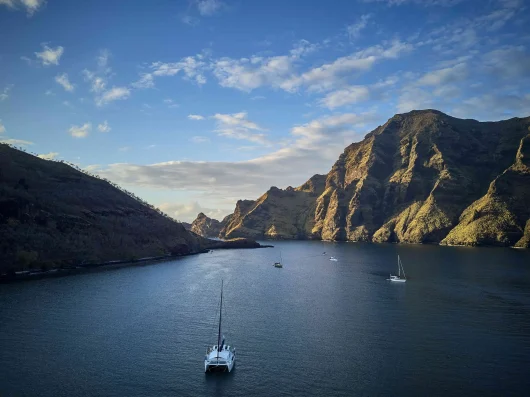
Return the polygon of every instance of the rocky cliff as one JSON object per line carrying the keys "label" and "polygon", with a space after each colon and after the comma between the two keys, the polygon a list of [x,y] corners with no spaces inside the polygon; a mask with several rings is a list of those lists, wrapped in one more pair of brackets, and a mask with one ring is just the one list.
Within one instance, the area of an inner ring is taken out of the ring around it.
{"label": "rocky cliff", "polygon": [[229,218],[221,231],[221,236],[227,238],[241,237],[262,238],[296,239],[319,238],[318,234],[314,235],[312,231],[315,225],[314,213],[317,197],[323,192],[325,184],[325,175],[315,175],[302,186],[295,188],[289,187],[284,190],[273,187],[256,201],[246,200],[241,200],[237,202],[235,211]]}
{"label": "rocky cliff", "polygon": [[192,222],[190,230],[199,235],[205,237],[218,237],[221,230],[223,226],[222,223],[217,220],[208,217],[202,212],[198,214],[196,219]]}
{"label": "rocky cliff", "polygon": [[236,236],[282,238],[316,238],[332,240],[420,243],[436,243],[462,245],[515,245],[528,248],[530,237],[530,129],[530,118],[517,118],[496,122],[482,122],[454,118],[435,110],[425,110],[396,115],[370,133],[360,142],[354,143],[345,149],[327,176],[315,176],[299,188],[282,190],[273,187],[256,201],[239,201],[229,223],[220,234],[224,236]]}
{"label": "rocky cliff", "polygon": [[[108,182],[79,171],[64,163],[44,160],[0,143],[0,274],[18,270],[47,269],[117,260],[129,260],[162,255],[181,255],[199,252],[211,248],[224,248],[220,244],[186,231],[183,226],[133,195],[122,190]],[[226,247],[251,247],[256,243],[235,241]]]}

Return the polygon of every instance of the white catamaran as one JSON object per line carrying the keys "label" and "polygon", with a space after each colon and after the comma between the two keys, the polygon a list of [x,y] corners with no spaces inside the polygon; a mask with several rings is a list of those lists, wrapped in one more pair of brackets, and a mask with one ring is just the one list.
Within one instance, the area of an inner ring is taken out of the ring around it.
{"label": "white catamaran", "polygon": [[222,314],[223,292],[223,281],[222,283],[220,308],[219,323],[217,344],[210,347],[207,350],[204,363],[205,367],[205,372],[213,372],[217,371],[224,372],[231,372],[235,364],[235,349],[225,344],[225,340],[224,335],[221,334]]}
{"label": "white catamaran", "polygon": [[[406,277],[404,269],[401,261],[399,255],[398,256],[398,276],[397,276],[390,274],[390,278],[388,280],[392,281],[393,282],[406,282]],[[400,274],[403,273],[403,275]]]}

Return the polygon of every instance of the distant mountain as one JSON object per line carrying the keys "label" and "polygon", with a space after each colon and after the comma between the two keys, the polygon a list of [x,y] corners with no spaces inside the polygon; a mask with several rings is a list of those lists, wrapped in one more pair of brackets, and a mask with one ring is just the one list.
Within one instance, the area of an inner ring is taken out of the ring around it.
{"label": "distant mountain", "polygon": [[234,212],[221,232],[221,237],[233,237],[309,239],[411,243],[435,243],[461,245],[490,245],[530,247],[530,117],[494,122],[482,122],[454,118],[435,110],[425,110],[396,115],[370,133],[360,142],[349,145],[326,176],[316,175],[299,188],[282,190],[273,187],[256,201],[246,200],[238,201]]}
{"label": "distant mountain", "polygon": [[209,240],[187,231],[182,225],[133,195],[106,181],[79,171],[64,163],[44,160],[0,143],[0,273],[18,270],[39,268],[48,269],[81,264],[99,263],[114,260],[131,260],[146,257],[195,253],[211,248],[244,247],[256,247],[256,242],[240,241],[221,243]]}
{"label": "distant mountain", "polygon": [[198,214],[196,219],[192,222],[190,230],[199,235],[205,237],[218,237],[220,232],[222,228],[222,224],[217,220],[208,217],[202,212]]}

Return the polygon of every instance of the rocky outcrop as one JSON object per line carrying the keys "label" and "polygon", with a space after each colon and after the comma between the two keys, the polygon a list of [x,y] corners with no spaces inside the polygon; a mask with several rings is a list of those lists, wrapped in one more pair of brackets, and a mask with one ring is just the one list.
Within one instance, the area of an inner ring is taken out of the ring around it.
{"label": "rocky outcrop", "polygon": [[272,188],[256,201],[239,201],[230,221],[220,234],[229,236],[247,236],[257,238],[317,238],[329,240],[480,245],[513,245],[527,247],[529,243],[530,204],[528,166],[528,139],[530,118],[518,118],[497,122],[482,122],[454,118],[435,110],[425,110],[396,115],[370,133],[361,141],[348,146],[325,178],[325,183],[320,183],[322,176],[314,177],[300,188],[283,190]]}
{"label": "rocky outcrop", "polygon": [[205,237],[218,237],[221,230],[223,226],[223,224],[217,220],[208,217],[202,212],[198,214],[196,219],[192,222],[190,230],[199,235]]}
{"label": "rocky outcrop", "polygon": [[321,175],[315,175],[300,187],[296,188],[289,187],[284,190],[273,187],[256,201],[244,200],[237,201],[235,210],[221,231],[221,236],[225,238],[248,237],[259,239],[265,238],[278,239],[297,239],[318,238],[311,233],[314,226],[314,215],[316,199],[324,190],[325,176]]}

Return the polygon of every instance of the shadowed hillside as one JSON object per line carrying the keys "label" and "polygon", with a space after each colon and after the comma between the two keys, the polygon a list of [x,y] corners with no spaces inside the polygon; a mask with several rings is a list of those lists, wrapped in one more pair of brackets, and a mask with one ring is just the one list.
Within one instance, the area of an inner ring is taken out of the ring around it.
{"label": "shadowed hillside", "polygon": [[[208,240],[188,231],[180,224],[146,203],[106,181],[79,171],[64,163],[44,160],[0,143],[0,272],[27,269],[45,269],[109,261],[167,255],[181,255],[199,252],[209,248],[224,248],[221,243]],[[254,242],[240,242],[240,246],[249,247],[255,246]],[[232,242],[226,247],[237,247],[239,242]]]}

